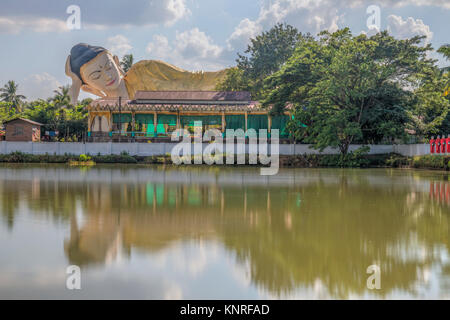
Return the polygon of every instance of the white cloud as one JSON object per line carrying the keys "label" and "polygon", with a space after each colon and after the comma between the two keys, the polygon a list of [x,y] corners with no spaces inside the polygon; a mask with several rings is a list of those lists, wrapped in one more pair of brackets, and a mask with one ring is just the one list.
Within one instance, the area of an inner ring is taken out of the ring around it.
{"label": "white cloud", "polygon": [[[365,8],[374,3],[370,0],[264,0],[257,18],[253,20],[246,18],[240,21],[238,25],[227,40],[228,50],[235,50],[239,51],[243,50],[251,38],[258,34],[263,30],[267,30],[277,23],[284,22],[292,25],[303,32],[309,32],[313,34],[323,30],[335,31],[340,27],[344,26],[344,17],[343,13],[349,8]],[[432,33],[426,25],[420,20],[409,19],[405,22],[397,19],[390,16],[389,21],[392,25],[392,30],[396,32],[400,35],[408,35],[407,28],[411,28],[409,34],[423,34],[427,36],[427,42],[431,39]],[[450,8],[450,1],[446,0],[381,0],[376,3],[385,8],[412,6],[418,7],[423,6],[435,6],[448,9]],[[367,17],[363,16],[362,20]]]}
{"label": "white cloud", "polygon": [[133,47],[130,45],[129,41],[125,36],[121,35],[115,35],[117,36],[109,37],[107,40],[107,45],[110,51],[114,54],[119,56],[119,57],[129,53]]}
{"label": "white cloud", "polygon": [[239,24],[231,35],[227,41],[228,48],[231,50],[235,47],[241,48],[245,46],[250,38],[254,38],[257,35],[262,31],[262,26],[258,22],[245,18]]}
{"label": "white cloud", "polygon": [[[121,0],[98,0],[94,1],[84,1],[80,4],[81,12],[81,29],[103,29],[114,26],[126,27],[131,26],[146,26],[159,25],[170,26],[182,19],[190,15],[191,12],[187,6],[186,0],[135,0],[130,2]],[[65,14],[68,6],[73,2],[69,0],[40,0],[37,6],[35,0],[2,0],[2,7],[0,13],[0,33],[11,33],[15,34],[25,30],[30,30],[40,32],[55,32],[68,31],[66,24],[66,19],[69,18],[69,14]]]}
{"label": "white cloud", "polygon": [[197,28],[192,29],[181,33],[177,32],[175,38],[171,44],[166,36],[158,35],[153,36],[153,41],[148,44],[146,50],[151,59],[163,60],[179,67],[191,70],[196,70],[215,71],[223,68],[222,58],[223,48],[213,43],[211,38]]}
{"label": "white cloud", "polygon": [[45,72],[41,74],[33,74],[24,79],[21,87],[19,87],[20,92],[23,92],[26,97],[28,101],[35,100],[40,98],[45,99],[54,95],[54,90],[57,90],[62,84],[57,78]]}
{"label": "white cloud", "polygon": [[168,25],[172,25],[172,24],[186,16],[190,15],[190,11],[187,7],[184,0],[168,0],[166,6],[167,11],[171,14],[171,19],[168,19],[166,23]]}
{"label": "white cloud", "polygon": [[450,8],[450,2],[447,0],[385,0],[381,2],[385,5],[397,7],[414,6],[433,6],[440,7],[448,9]]}
{"label": "white cloud", "polygon": [[155,35],[153,38],[153,42],[150,42],[147,46],[146,51],[154,57],[157,57],[158,59],[167,55],[169,56],[172,55],[172,49],[167,38],[161,35]]}
{"label": "white cloud", "polygon": [[410,38],[417,35],[422,35],[426,36],[425,43],[430,43],[433,36],[433,32],[431,31],[429,26],[425,24],[421,19],[416,19],[409,17],[404,21],[401,16],[391,15],[387,17],[388,25],[388,29],[391,34],[396,38],[405,39]]}
{"label": "white cloud", "polygon": [[[250,38],[280,22],[285,22],[294,26],[305,32],[310,32],[314,34],[325,29],[332,31],[337,30],[341,17],[338,12],[339,2],[328,0],[273,0],[264,4],[261,9],[258,16],[254,21],[247,18],[242,20],[228,39],[227,42],[229,49],[241,50],[247,44]],[[354,0],[347,2],[346,6],[352,6],[357,4],[361,1]]]}
{"label": "white cloud", "polygon": [[215,58],[219,57],[222,51],[222,48],[214,44],[212,39],[203,32],[198,29],[199,28],[196,28],[180,33],[177,32],[176,39],[176,49],[179,50],[183,57],[190,59],[191,58]]}
{"label": "white cloud", "polygon": [[16,17],[0,17],[0,33],[7,34],[17,34],[24,30],[28,30],[36,32],[64,32],[69,31],[65,21],[55,19],[51,18],[44,18]]}

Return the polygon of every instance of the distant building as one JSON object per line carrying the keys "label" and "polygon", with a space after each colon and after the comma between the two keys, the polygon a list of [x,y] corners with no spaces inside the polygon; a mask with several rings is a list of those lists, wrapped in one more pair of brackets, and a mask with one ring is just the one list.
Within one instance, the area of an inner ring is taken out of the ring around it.
{"label": "distant building", "polygon": [[5,141],[26,141],[39,142],[41,135],[41,128],[42,124],[26,119],[20,118],[16,118],[18,119],[11,120],[4,123],[5,129]]}
{"label": "distant building", "polygon": [[270,116],[268,109],[262,107],[259,102],[252,100],[249,92],[184,91],[138,91],[134,100],[122,100],[119,107],[119,99],[108,98],[95,100],[88,106],[89,116],[88,128],[90,140],[95,141],[113,139],[118,136],[140,140],[169,137],[177,129],[185,129],[192,131],[195,123],[202,122],[203,131],[214,128],[219,130],[225,135],[226,129],[242,130],[255,129],[258,133],[260,129],[266,129],[270,137],[271,128],[280,130],[280,138],[288,138],[289,134],[286,129],[286,124],[290,117],[289,112],[276,116]]}

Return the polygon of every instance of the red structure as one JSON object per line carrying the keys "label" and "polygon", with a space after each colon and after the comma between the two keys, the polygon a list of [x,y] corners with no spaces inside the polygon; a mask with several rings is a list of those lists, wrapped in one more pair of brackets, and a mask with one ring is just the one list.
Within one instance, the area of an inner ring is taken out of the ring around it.
{"label": "red structure", "polygon": [[441,147],[441,153],[444,154],[446,153],[446,138],[443,137],[445,136],[442,136],[440,141]]}
{"label": "red structure", "polygon": [[450,135],[448,135],[446,139],[443,134],[442,138],[438,136],[435,140],[433,136],[429,141],[430,145],[430,154],[436,154],[434,153],[441,154],[449,154],[450,152]]}
{"label": "red structure", "polygon": [[449,134],[446,140],[447,148],[447,153],[450,153],[450,136]]}
{"label": "red structure", "polygon": [[441,153],[441,149],[440,142],[441,140],[439,136],[438,136],[435,141],[435,150],[437,154],[440,154]]}

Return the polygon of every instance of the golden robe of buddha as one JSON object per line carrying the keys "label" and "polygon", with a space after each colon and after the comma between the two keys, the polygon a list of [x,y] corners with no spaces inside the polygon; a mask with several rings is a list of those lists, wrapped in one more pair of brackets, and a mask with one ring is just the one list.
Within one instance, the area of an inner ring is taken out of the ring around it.
{"label": "golden robe of buddha", "polygon": [[124,77],[126,88],[130,99],[133,99],[136,92],[141,91],[211,91],[215,90],[216,84],[225,77],[226,70],[214,72],[190,72],[176,67],[170,64],[161,61],[153,60],[144,60],[133,65]]}

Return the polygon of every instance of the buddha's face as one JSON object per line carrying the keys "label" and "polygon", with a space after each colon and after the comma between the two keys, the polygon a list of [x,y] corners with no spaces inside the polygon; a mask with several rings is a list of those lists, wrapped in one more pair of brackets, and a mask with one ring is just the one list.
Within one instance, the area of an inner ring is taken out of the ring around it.
{"label": "buddha's face", "polygon": [[120,85],[121,79],[119,68],[116,64],[111,54],[105,51],[101,53],[96,57],[92,60],[85,64],[81,67],[80,72],[84,82],[88,85],[98,90],[105,92],[117,89]]}

